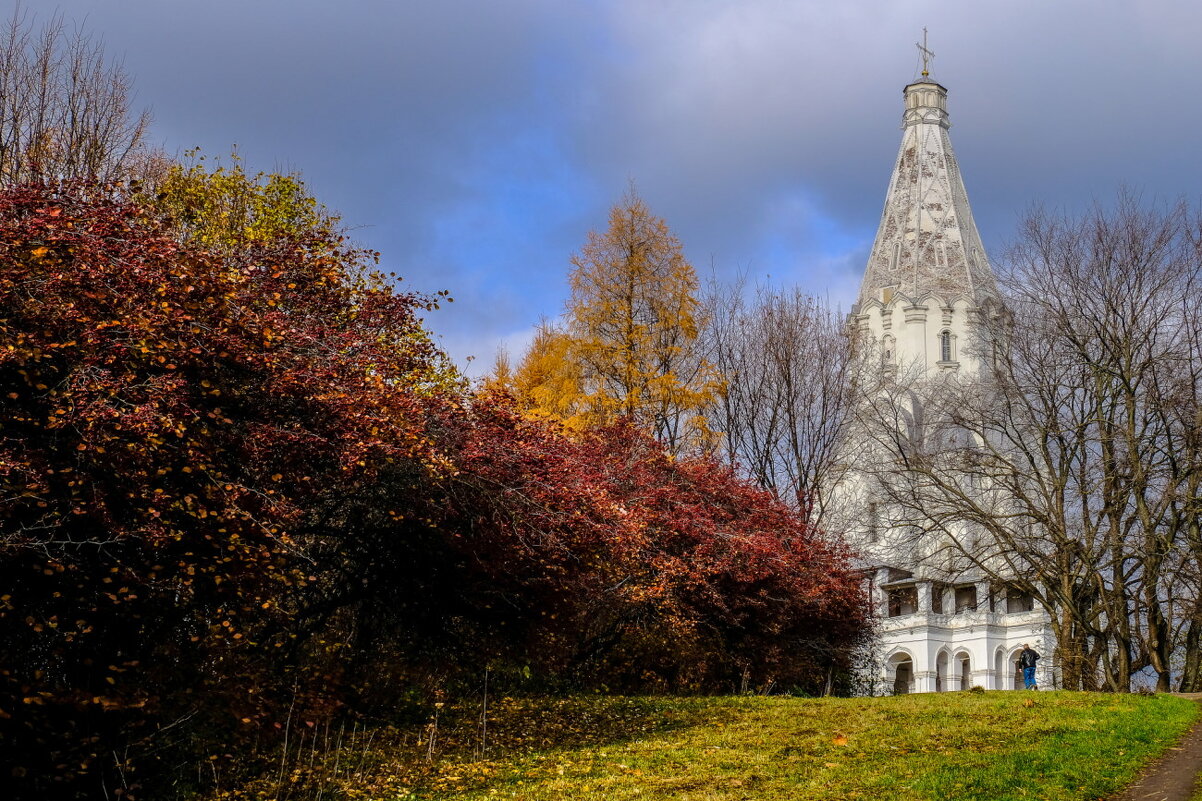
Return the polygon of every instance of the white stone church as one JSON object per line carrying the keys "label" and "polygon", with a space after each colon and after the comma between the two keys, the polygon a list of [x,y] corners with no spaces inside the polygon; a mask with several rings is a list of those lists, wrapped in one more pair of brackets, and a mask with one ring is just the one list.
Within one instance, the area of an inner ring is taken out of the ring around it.
{"label": "white stone church", "polygon": [[[869,342],[879,353],[868,369],[882,371],[886,384],[926,379],[955,373],[970,378],[981,366],[972,344],[977,316],[997,302],[995,279],[978,233],[948,134],[947,90],[924,72],[921,79],[905,87],[901,146],[886,195],[883,213],[850,323],[859,342]],[[892,532],[888,507],[875,498],[871,480],[852,470],[847,480],[854,488],[858,518],[849,537],[860,554],[879,622],[880,641],[878,689],[896,693],[952,691],[979,686],[988,690],[1023,688],[1015,662],[1024,642],[1042,654],[1037,675],[1040,688],[1055,687],[1054,644],[1046,614],[1033,606],[1031,599],[968,569],[950,570],[932,532]]]}

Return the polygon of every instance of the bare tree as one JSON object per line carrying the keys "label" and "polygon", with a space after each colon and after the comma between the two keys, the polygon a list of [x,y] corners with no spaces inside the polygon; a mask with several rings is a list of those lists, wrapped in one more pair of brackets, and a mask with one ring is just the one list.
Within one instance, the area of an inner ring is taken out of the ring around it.
{"label": "bare tree", "polygon": [[[1195,217],[1182,203],[1164,210],[1144,210],[1130,194],[1122,194],[1114,210],[1096,209],[1079,221],[1038,211],[1029,215],[1000,277],[1005,305],[984,310],[977,330],[983,375],[920,380],[903,392],[887,391],[888,377],[864,397],[865,430],[877,431],[875,447],[893,458],[881,462],[875,480],[899,530],[914,532],[926,557],[953,571],[964,565],[1032,595],[1052,617],[1065,687],[1128,689],[1136,672],[1151,671],[1160,690],[1169,690],[1174,663],[1180,666],[1183,690],[1198,687],[1200,626],[1198,522],[1202,469],[1202,269]],[[899,426],[903,418],[922,425]]]}
{"label": "bare tree", "polygon": [[706,301],[709,319],[705,352],[723,376],[723,392],[709,412],[711,429],[723,432],[726,454],[760,485],[801,510],[816,526],[828,521],[832,498],[829,492],[837,480],[838,452],[849,421],[854,383],[853,356],[843,319],[824,303],[797,290],[775,291],[759,288],[749,300],[741,282],[733,288],[711,284]]}
{"label": "bare tree", "polygon": [[0,34],[0,184],[77,179],[113,180],[126,177],[145,157],[142,148],[150,117],[146,110],[136,115],[131,111],[132,83],[120,65],[106,60],[102,45],[80,30],[68,31],[62,17],[56,14],[39,30],[35,30],[28,14],[17,8]]}

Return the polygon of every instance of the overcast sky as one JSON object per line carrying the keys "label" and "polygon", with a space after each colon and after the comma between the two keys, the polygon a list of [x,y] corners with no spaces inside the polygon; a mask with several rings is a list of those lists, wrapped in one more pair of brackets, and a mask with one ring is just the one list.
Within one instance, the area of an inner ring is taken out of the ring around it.
{"label": "overcast sky", "polygon": [[250,168],[299,170],[318,199],[342,214],[360,242],[383,253],[383,268],[401,273],[409,289],[451,291],[456,301],[427,318],[448,351],[474,375],[489,367],[501,342],[519,354],[538,318],[562,312],[569,259],[633,180],[653,211],[668,220],[700,275],[746,273],[755,281],[797,285],[847,308],[852,302],[877,224],[900,137],[901,89],[920,71],[915,42],[928,27],[934,77],[948,87],[953,141],[980,231],[995,262],[1031,203],[1078,212],[1126,185],[1150,198],[1198,200],[1202,190],[1202,3],[1195,0],[787,0],[25,0],[23,7],[41,21],[55,10],[103,40],[109,54],[121,59],[154,118],[153,140],[172,154],[198,145],[214,156],[237,148]]}

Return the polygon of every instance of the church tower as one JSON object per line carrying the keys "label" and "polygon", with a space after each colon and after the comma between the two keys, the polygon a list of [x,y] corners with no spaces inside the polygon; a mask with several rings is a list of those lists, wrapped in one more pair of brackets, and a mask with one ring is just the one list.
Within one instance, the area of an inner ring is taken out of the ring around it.
{"label": "church tower", "polygon": [[[871,352],[864,383],[902,400],[893,419],[865,417],[888,429],[890,426],[921,447],[940,447],[936,436],[924,431],[922,393],[910,391],[922,384],[926,393],[944,382],[977,381],[981,375],[981,352],[974,334],[982,314],[995,314],[999,308],[996,283],[971,211],[949,135],[946,87],[929,78],[926,61],[932,55],[922,44],[924,68],[921,78],[903,88],[902,142],[886,194],[884,209],[849,325],[859,345]],[[859,553],[880,624],[879,674],[875,677],[886,692],[934,692],[982,687],[986,689],[1015,689],[1015,657],[1025,643],[1050,656],[1053,646],[1045,613],[979,572],[954,566],[939,539],[949,522],[920,524],[912,516],[904,522],[891,515],[887,485],[905,468],[880,454],[872,444],[900,433],[862,430],[846,448],[848,473],[839,491],[849,515],[849,539]],[[1048,682],[1051,659],[1041,663],[1041,685]]]}
{"label": "church tower", "polygon": [[948,133],[947,89],[926,77],[905,87],[901,145],[886,196],[885,205],[854,311],[861,334],[880,343],[884,362],[923,374],[960,370],[962,360],[971,363],[969,341],[974,316],[996,293],[995,281],[978,232]]}

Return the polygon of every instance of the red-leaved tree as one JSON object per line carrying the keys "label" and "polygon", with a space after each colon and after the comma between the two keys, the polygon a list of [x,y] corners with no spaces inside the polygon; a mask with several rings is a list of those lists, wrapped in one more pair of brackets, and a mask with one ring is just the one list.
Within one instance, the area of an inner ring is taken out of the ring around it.
{"label": "red-leaved tree", "polygon": [[532,663],[577,684],[641,689],[724,690],[749,680],[761,686],[774,681],[820,690],[831,668],[844,669],[867,624],[865,602],[846,555],[784,506],[709,457],[672,458],[649,436],[623,424],[570,438],[548,424],[527,419],[501,395],[484,395],[472,407],[470,434],[459,453],[444,521],[458,550],[471,556],[473,579],[458,586],[480,588],[480,603],[498,619],[494,627]]}
{"label": "red-leaved tree", "polygon": [[155,764],[192,751],[181,739],[218,740],[276,714],[289,666],[278,657],[297,637],[289,622],[318,576],[308,542],[297,534],[319,500],[368,482],[389,464],[436,472],[442,462],[424,427],[448,374],[415,315],[429,301],[358,281],[364,256],[319,232],[278,239],[219,256],[185,245],[168,225],[96,187],[25,188],[0,192],[0,744],[6,774],[33,795],[86,778],[87,793],[135,791],[145,775],[169,773],[173,765]]}
{"label": "red-leaved tree", "polygon": [[436,476],[391,469],[357,496],[342,496],[326,518],[357,534],[314,537],[338,543],[320,560],[329,572],[319,584],[324,601],[310,606],[311,624],[350,644],[337,662],[359,708],[386,707],[418,681],[445,688],[479,680],[486,668],[532,679],[530,687],[606,687],[634,691],[731,691],[745,685],[795,687],[821,693],[834,674],[844,674],[868,627],[864,598],[846,554],[783,505],[710,458],[672,458],[649,436],[623,424],[570,437],[550,422],[531,420],[504,394],[485,392],[445,419],[438,438],[451,467]]}

